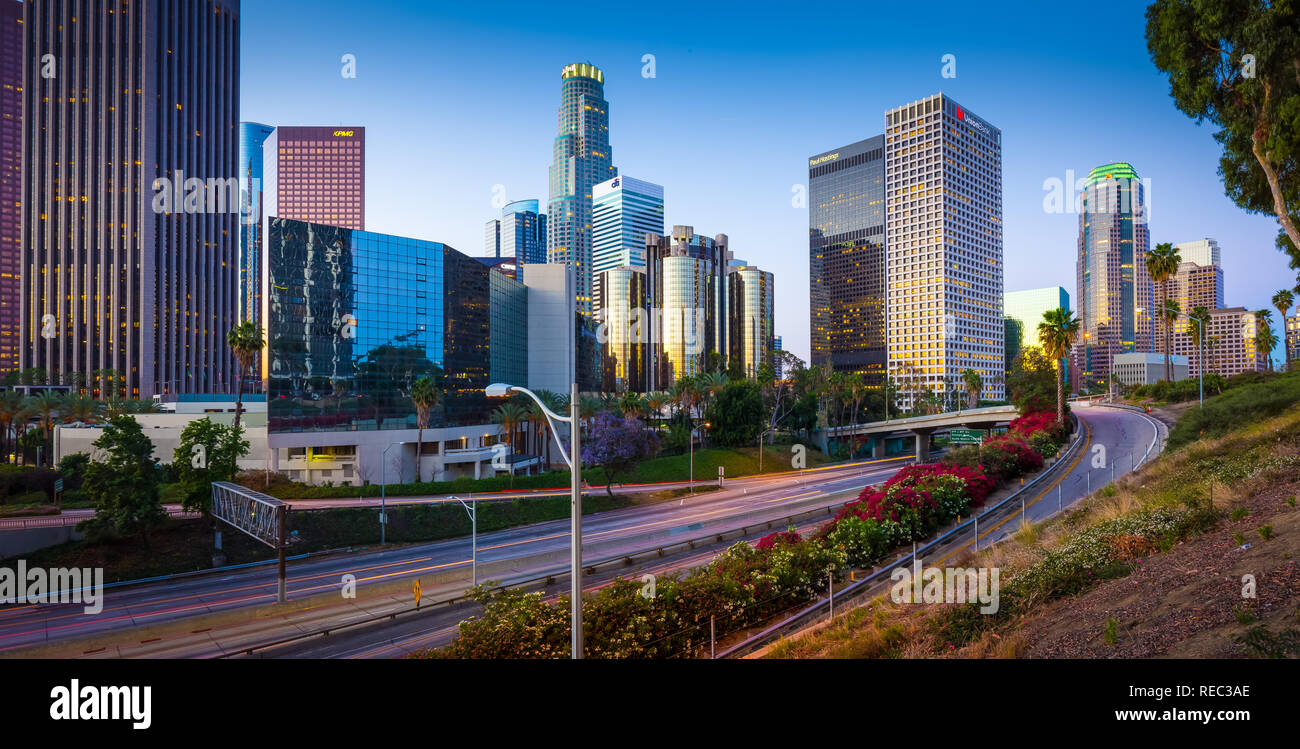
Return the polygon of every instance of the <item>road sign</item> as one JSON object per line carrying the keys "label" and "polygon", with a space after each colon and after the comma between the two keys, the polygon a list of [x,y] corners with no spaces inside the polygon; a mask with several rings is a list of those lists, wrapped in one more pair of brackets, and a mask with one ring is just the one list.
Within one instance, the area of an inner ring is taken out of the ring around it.
{"label": "road sign", "polygon": [[952,429],[949,434],[950,440],[952,444],[981,444],[984,439],[987,435],[987,430],[961,429]]}
{"label": "road sign", "polygon": [[422,596],[422,589],[421,584],[419,579],[417,578],[414,583],[413,591],[416,603],[418,609]]}
{"label": "road sign", "polygon": [[56,493],[64,491],[63,490],[64,483],[62,478],[57,478],[54,484],[54,490]]}

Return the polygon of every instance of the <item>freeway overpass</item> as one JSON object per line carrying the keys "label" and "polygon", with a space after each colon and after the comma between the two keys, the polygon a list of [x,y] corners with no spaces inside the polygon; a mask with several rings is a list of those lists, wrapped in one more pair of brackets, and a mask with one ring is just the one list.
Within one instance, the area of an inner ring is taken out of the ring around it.
{"label": "freeway overpass", "polygon": [[1004,405],[883,421],[818,430],[814,436],[821,450],[826,451],[830,440],[852,437],[877,437],[873,450],[873,457],[885,457],[885,438],[908,434],[915,437],[917,463],[928,463],[931,436],[936,432],[945,433],[956,428],[987,429],[1007,424],[1019,416],[1016,406]]}

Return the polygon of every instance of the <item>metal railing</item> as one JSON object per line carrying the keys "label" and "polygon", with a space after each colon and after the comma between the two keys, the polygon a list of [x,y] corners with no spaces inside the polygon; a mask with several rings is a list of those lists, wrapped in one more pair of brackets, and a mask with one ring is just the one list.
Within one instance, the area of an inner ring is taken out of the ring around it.
{"label": "metal railing", "polygon": [[[92,518],[94,514],[68,515],[55,515],[9,518],[0,518],[0,530],[16,530],[68,526],[74,526],[83,521]],[[177,518],[195,518],[200,517],[201,513],[188,513],[176,508],[165,508],[170,517]]]}
{"label": "metal railing", "polygon": [[[862,579],[854,582],[834,596],[834,602],[847,609],[853,607],[846,604],[864,597],[873,596],[876,585],[883,579],[887,579],[895,568],[959,540],[968,529],[1008,515],[1007,509],[1013,510],[1026,493],[1032,493],[1043,483],[1056,476],[1083,444],[1082,422],[1074,415],[1074,436],[1072,441],[1051,467],[1041,473],[1031,481],[993,506],[957,525],[930,541],[880,567]],[[719,659],[746,655],[786,635],[802,630],[826,617],[832,604],[832,598],[824,598],[718,654]]]}

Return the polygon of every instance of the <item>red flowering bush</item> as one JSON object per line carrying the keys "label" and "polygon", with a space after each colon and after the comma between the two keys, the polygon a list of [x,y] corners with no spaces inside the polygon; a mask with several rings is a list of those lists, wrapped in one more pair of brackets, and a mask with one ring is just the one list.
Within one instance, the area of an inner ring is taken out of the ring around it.
{"label": "red flowering bush", "polygon": [[770,534],[762,538],[755,544],[755,548],[761,550],[771,549],[781,545],[791,545],[796,544],[802,539],[798,532],[792,528],[786,531],[778,531]]}
{"label": "red flowering bush", "polygon": [[995,487],[995,483],[985,472],[981,466],[965,466],[940,463],[911,465],[900,470],[886,482],[885,486],[899,485],[927,489],[932,487],[936,478],[943,475],[952,475],[964,480],[972,505],[982,505]]}
{"label": "red flowering bush", "polygon": [[980,462],[985,472],[994,475],[1000,480],[1010,480],[1041,469],[1044,463],[1042,456],[1031,448],[1025,440],[1017,436],[1003,435],[985,442],[980,453]]}

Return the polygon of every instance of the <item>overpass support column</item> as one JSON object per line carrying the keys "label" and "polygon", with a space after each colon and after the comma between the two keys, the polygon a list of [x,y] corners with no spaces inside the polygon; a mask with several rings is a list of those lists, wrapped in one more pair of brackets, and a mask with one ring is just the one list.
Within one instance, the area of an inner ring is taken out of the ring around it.
{"label": "overpass support column", "polygon": [[886,457],[886,438],[882,436],[873,438],[873,446],[872,457],[877,459]]}
{"label": "overpass support column", "polygon": [[930,431],[913,431],[916,441],[916,459],[918,463],[927,463],[929,460],[930,436]]}

